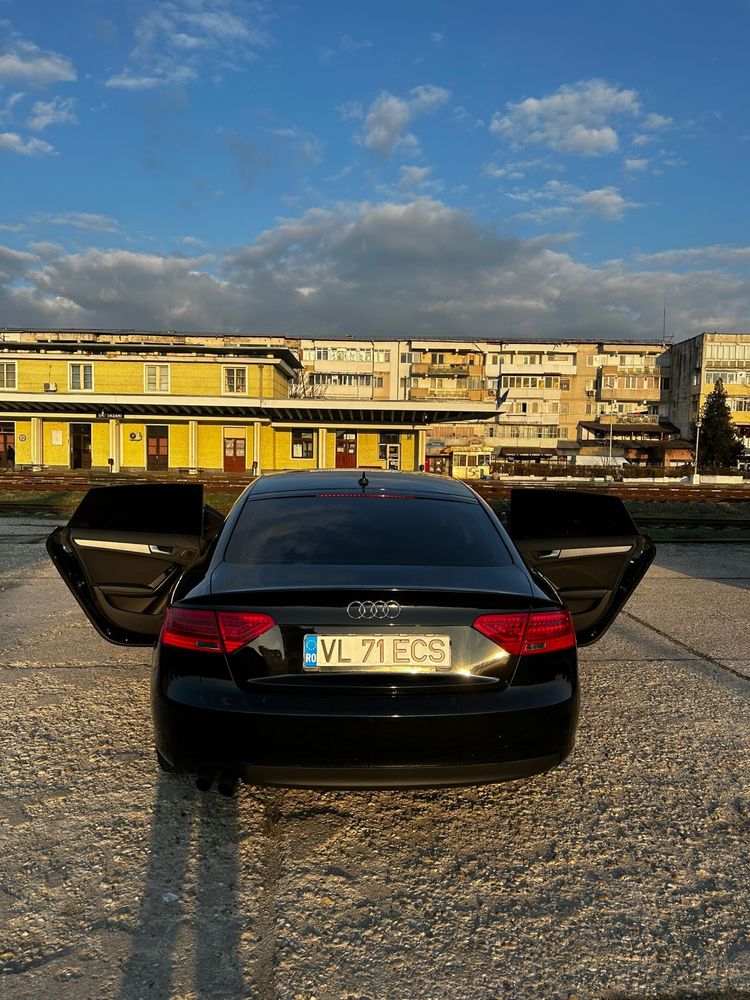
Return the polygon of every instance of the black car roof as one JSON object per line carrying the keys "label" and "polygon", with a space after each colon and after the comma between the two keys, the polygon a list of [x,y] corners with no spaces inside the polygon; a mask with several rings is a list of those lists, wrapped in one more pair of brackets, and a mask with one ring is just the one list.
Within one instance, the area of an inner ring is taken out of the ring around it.
{"label": "black car roof", "polygon": [[311,491],[360,492],[361,487],[360,481],[364,474],[367,480],[366,492],[407,492],[420,495],[465,500],[476,500],[476,494],[461,481],[427,473],[416,473],[352,468],[344,470],[338,469],[292,471],[266,474],[259,477],[250,487],[252,496],[289,493],[307,493]]}

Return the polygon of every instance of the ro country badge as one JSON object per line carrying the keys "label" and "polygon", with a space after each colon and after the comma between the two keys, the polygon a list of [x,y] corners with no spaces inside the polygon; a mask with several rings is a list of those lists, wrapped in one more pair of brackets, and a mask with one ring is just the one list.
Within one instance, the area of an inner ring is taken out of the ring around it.
{"label": "ro country badge", "polygon": [[318,665],[317,640],[317,635],[305,635],[304,640],[303,670],[318,670]]}

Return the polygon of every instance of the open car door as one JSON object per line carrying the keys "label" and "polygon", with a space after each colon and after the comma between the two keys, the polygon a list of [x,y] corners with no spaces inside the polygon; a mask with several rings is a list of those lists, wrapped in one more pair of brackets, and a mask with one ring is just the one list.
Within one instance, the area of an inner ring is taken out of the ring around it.
{"label": "open car door", "polygon": [[656,554],[652,540],[639,532],[620,498],[604,494],[552,489],[513,489],[511,495],[509,533],[527,565],[543,574],[554,586],[571,612],[579,645],[587,645],[599,639],[612,623],[644,575]]}
{"label": "open car door", "polygon": [[203,486],[199,484],[143,484],[137,485],[97,487],[89,490],[66,526],[56,528],[47,539],[47,550],[53,562],[90,621],[106,640],[120,645],[156,645],[164,612],[176,583],[185,570],[201,557],[223,523],[222,515],[203,505]]}

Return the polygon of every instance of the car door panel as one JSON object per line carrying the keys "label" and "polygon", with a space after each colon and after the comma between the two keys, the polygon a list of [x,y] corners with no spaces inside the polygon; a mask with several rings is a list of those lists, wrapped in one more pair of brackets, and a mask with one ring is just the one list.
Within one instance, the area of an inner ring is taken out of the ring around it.
{"label": "car door panel", "polygon": [[650,539],[640,533],[618,497],[577,491],[537,489],[512,490],[509,533],[528,566],[551,582],[571,611],[579,644],[585,645],[597,640],[613,622],[653,560],[655,548]]}
{"label": "car door panel", "polygon": [[48,552],[63,578],[94,626],[110,642],[131,645],[153,645],[157,640],[163,615],[175,585],[185,570],[196,562],[219,529],[222,520],[213,512],[206,518],[202,503],[202,486],[198,484],[145,484],[98,488],[89,491],[67,526],[55,529],[47,541]]}

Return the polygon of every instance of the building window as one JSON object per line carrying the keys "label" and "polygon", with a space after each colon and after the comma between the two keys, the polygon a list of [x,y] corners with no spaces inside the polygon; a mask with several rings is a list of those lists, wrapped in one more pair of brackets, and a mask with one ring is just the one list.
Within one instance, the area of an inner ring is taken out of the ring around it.
{"label": "building window", "polygon": [[246,394],[247,390],[247,371],[246,367],[224,367],[224,392],[229,393]]}
{"label": "building window", "polygon": [[16,362],[5,362],[0,364],[0,389],[16,389],[17,385],[17,379]]}
{"label": "building window", "polygon": [[310,459],[314,457],[314,431],[294,430],[292,432],[291,457],[297,459]]}
{"label": "building window", "polygon": [[69,363],[69,388],[72,390],[93,390],[93,364],[89,363]]}
{"label": "building window", "polygon": [[169,392],[169,366],[165,364],[163,365],[148,364],[144,366],[145,368],[145,391],[151,393],[158,392],[165,393]]}

